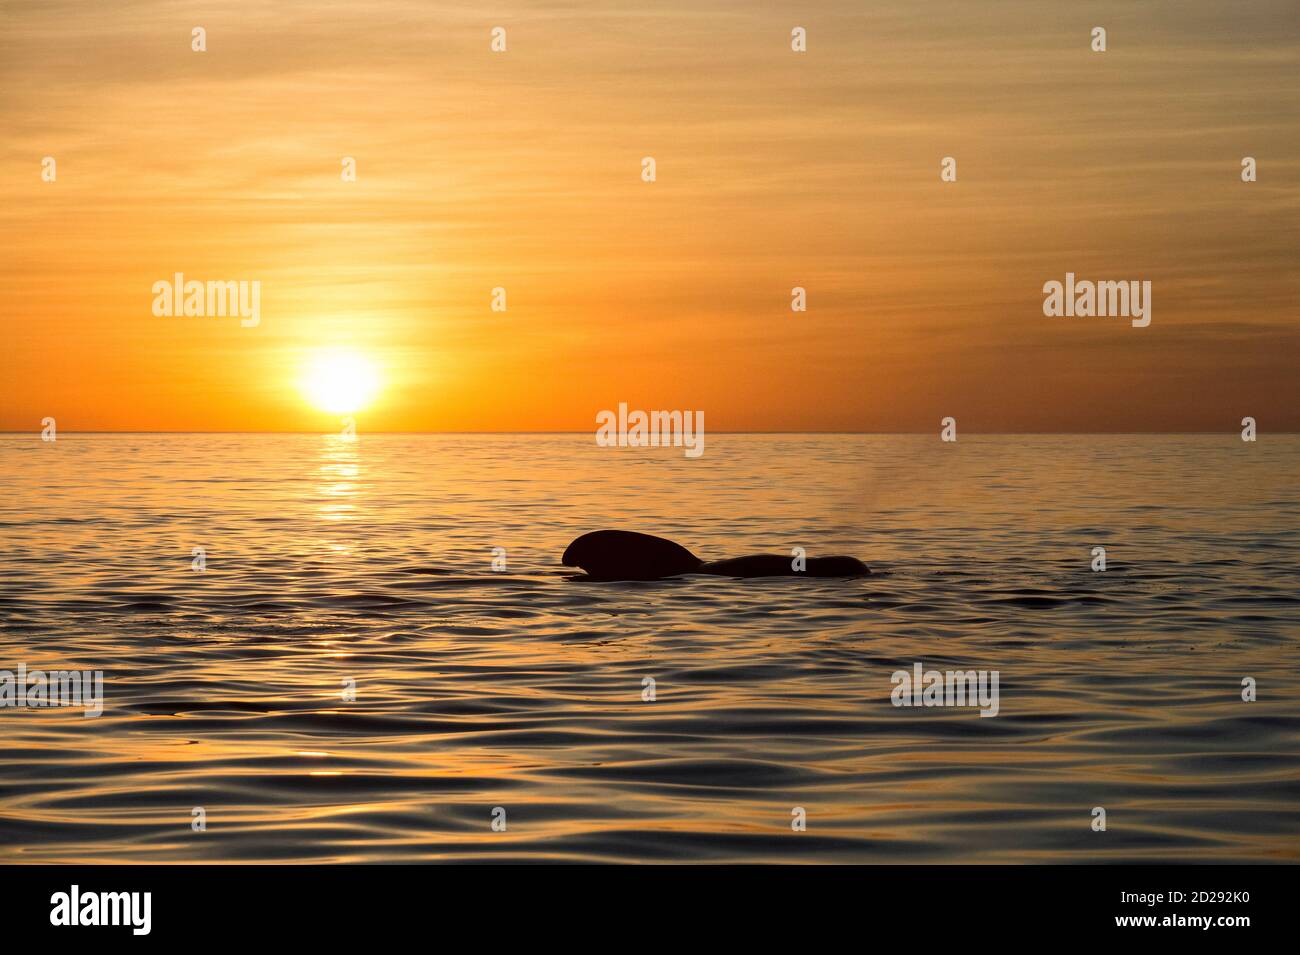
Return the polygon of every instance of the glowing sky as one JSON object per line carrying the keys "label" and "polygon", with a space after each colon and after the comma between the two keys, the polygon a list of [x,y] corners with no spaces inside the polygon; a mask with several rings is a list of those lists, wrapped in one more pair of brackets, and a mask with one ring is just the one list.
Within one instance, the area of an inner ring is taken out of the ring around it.
{"label": "glowing sky", "polygon": [[[0,6],[0,330],[0,428],[36,431],[48,415],[64,430],[334,430],[338,416],[303,398],[303,370],[322,348],[359,355],[379,371],[377,398],[357,415],[360,430],[593,430],[596,412],[618,406],[706,410],[711,430],[933,430],[949,414],[967,431],[1225,430],[1252,414],[1264,430],[1300,429],[1300,157],[1300,25],[1292,2],[935,3],[509,2],[494,6],[408,2],[141,2],[7,2]],[[1043,316],[1043,284],[1066,275],[1153,282],[1153,323]],[[230,318],[153,316],[151,285],[179,271],[188,278],[261,281],[261,324],[251,329]],[[957,157],[958,182],[939,181],[941,157]],[[791,287],[807,287],[809,311],[790,312]],[[1259,182],[1241,182],[1241,157],[1257,157]],[[790,51],[791,27],[808,29],[808,53]],[[1089,49],[1092,26],[1108,28],[1108,52]],[[491,53],[489,32],[505,26],[509,51]],[[656,157],[657,182],[641,182],[641,157]],[[207,53],[191,52],[192,27],[207,29]],[[340,180],[343,156],[356,157],[357,182]],[[508,311],[489,309],[492,288],[507,289]],[[43,156],[56,157],[57,181],[41,181]]]}

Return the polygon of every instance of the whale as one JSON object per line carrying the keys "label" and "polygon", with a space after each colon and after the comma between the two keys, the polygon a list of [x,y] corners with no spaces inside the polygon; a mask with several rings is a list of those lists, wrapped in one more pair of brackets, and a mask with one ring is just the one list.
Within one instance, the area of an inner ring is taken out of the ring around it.
{"label": "whale", "polygon": [[561,558],[564,566],[581,568],[590,581],[635,581],[656,580],[688,574],[751,578],[781,576],[826,578],[867,576],[872,572],[862,561],[850,556],[805,557],[803,569],[795,570],[792,557],[776,554],[763,554],[709,561],[703,560],[678,543],[664,538],[638,532],[619,530],[600,530],[583,534],[569,544]]}

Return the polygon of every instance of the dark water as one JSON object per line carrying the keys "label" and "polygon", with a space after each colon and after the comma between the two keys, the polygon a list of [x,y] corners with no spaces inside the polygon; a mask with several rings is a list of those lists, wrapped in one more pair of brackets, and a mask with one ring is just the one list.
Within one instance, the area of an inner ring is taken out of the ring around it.
{"label": "dark water", "polygon": [[[30,435],[0,437],[0,669],[102,669],[104,714],[89,719],[78,709],[0,709],[0,861],[376,861],[492,859],[932,862],[1129,861],[1295,861],[1300,858],[1299,437],[967,437],[945,446],[935,437],[709,435],[705,457],[689,461],[677,449],[601,449],[587,436],[66,436],[49,445]],[[684,578],[660,583],[596,585],[565,581],[558,557],[573,536],[608,525],[665,534],[708,559],[762,551],[856,554],[878,571],[866,580]],[[1000,711],[989,719],[970,707],[898,708],[890,703],[893,670],[997,669]],[[1089,568],[1097,545],[1108,549],[1105,573]],[[1258,701],[1241,700],[1244,677],[1257,680]],[[1094,806],[1106,809],[1107,831],[1092,831]],[[806,810],[807,831],[791,830],[794,807]],[[505,548],[506,571],[492,570],[493,547]],[[506,831],[492,831],[493,808],[505,809]],[[193,547],[205,548],[206,571],[193,570]],[[191,828],[195,807],[206,813],[206,832]]]}

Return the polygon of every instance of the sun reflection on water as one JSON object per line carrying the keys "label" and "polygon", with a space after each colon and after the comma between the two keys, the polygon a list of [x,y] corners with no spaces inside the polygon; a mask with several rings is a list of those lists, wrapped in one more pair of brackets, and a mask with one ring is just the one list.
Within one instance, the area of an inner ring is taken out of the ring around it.
{"label": "sun reflection on water", "polygon": [[[341,521],[353,519],[358,511],[355,499],[362,489],[362,468],[358,443],[351,435],[324,435],[318,462],[316,493],[322,500],[318,507],[319,519],[327,521]],[[345,552],[351,548],[336,544],[334,548]]]}

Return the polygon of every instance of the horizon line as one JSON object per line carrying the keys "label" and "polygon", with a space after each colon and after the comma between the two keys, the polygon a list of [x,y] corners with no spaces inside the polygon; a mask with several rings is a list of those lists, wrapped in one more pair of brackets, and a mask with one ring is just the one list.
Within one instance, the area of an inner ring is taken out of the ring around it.
{"label": "horizon line", "polygon": [[[100,430],[69,429],[59,430],[58,434],[127,435],[133,434],[292,435],[337,435],[342,433],[335,430],[320,431],[218,430]],[[1239,427],[1222,431],[1161,431],[1157,430],[1125,431],[963,431],[964,434],[985,435],[1064,436],[1068,435],[1091,436],[1114,435],[1228,435],[1241,433]],[[593,435],[593,430],[559,430],[495,431],[457,430],[437,431],[415,430],[374,430],[356,432],[356,437],[363,434],[376,435]],[[706,432],[711,434],[744,435],[748,434],[763,435],[911,435],[920,436],[937,434],[937,431],[781,430],[721,430]],[[41,429],[29,430],[0,430],[0,435],[41,435]],[[1261,432],[1277,435],[1298,435],[1299,430]]]}

